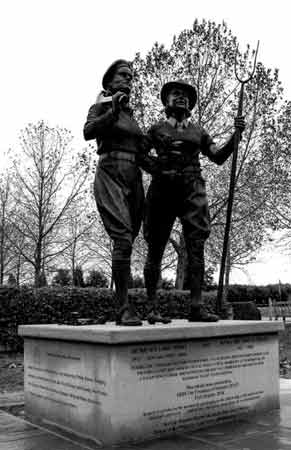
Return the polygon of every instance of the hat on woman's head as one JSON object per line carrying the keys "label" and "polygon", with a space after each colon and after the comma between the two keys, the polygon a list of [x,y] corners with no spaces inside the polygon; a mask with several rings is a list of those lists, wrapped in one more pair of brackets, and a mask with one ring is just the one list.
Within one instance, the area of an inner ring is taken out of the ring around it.
{"label": "hat on woman's head", "polygon": [[102,85],[104,89],[107,89],[108,84],[112,79],[115,73],[118,68],[124,66],[130,69],[131,71],[131,64],[129,61],[121,59],[118,59],[112,63],[106,71],[103,77],[102,81]]}
{"label": "hat on woman's head", "polygon": [[189,108],[191,111],[194,107],[197,101],[197,93],[195,87],[189,84],[182,80],[175,80],[177,81],[172,81],[164,84],[161,90],[161,99],[162,103],[166,106],[167,101],[167,97],[169,93],[173,88],[177,88],[185,90],[187,92],[189,100]]}

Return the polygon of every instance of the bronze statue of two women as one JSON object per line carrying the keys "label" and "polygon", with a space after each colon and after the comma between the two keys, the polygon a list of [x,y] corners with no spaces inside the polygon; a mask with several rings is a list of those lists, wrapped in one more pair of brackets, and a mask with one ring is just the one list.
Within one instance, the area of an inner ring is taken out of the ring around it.
{"label": "bronze statue of two women", "polygon": [[[103,89],[95,104],[90,107],[84,129],[85,140],[96,139],[99,157],[94,184],[94,192],[98,210],[106,230],[113,242],[112,272],[119,309],[116,320],[117,324],[127,326],[143,325],[128,295],[128,285],[130,274],[130,263],[133,244],[144,217],[144,236],[149,247],[144,271],[145,284],[149,301],[148,322],[153,324],[157,322],[169,323],[170,319],[160,314],[156,294],[163,254],[176,218],[180,219],[185,240],[189,264],[191,300],[188,320],[192,322],[213,322],[219,319],[217,315],[209,313],[203,303],[201,293],[204,274],[204,244],[210,233],[210,220],[204,179],[202,178],[199,157],[200,152],[217,164],[223,164],[234,150],[234,135],[219,149],[208,133],[199,125],[192,123],[189,118],[197,100],[196,88],[181,80],[168,82],[161,88],[161,100],[165,108],[165,118],[152,126],[144,136],[133,116],[129,103],[132,81],[132,73],[131,64],[124,60],[117,60],[106,70],[102,81]],[[153,175],[145,200],[142,182],[141,168]],[[245,125],[243,117],[237,117],[234,126],[243,132]],[[156,157],[149,155],[150,149],[155,149]]]}

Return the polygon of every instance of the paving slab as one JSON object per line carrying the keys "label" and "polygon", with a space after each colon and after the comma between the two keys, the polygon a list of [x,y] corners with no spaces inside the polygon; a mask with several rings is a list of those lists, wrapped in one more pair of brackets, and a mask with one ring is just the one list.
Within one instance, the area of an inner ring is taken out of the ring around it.
{"label": "paving slab", "polygon": [[225,445],[223,449],[232,450],[290,450],[291,446],[291,430],[281,430],[280,434],[270,431],[269,433],[261,434],[255,436],[242,439]]}
{"label": "paving slab", "polygon": [[212,443],[196,439],[192,440],[184,436],[176,436],[166,439],[161,439],[140,444],[135,447],[136,450],[195,450],[214,450],[214,447]]}
{"label": "paving slab", "polygon": [[198,430],[185,434],[188,438],[191,437],[194,439],[200,439],[204,441],[211,442],[213,445],[218,443],[223,444],[231,443],[240,439],[244,439],[246,437],[251,437],[269,432],[270,428],[270,424],[257,423],[253,423],[250,421],[240,421],[236,423],[226,423],[206,429]]}
{"label": "paving slab", "polygon": [[25,421],[3,411],[0,411],[0,450],[80,450],[84,450],[85,447],[80,446],[72,442],[70,442],[32,425]]}
{"label": "paving slab", "polygon": [[0,407],[8,407],[12,406],[23,405],[24,403],[24,391],[19,391],[15,392],[11,392],[5,393],[0,394]]}

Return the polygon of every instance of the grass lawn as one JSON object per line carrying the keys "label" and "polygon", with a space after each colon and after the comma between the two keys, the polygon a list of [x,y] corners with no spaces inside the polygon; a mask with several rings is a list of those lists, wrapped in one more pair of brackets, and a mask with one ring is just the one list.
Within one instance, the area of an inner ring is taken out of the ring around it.
{"label": "grass lawn", "polygon": [[24,384],[23,375],[24,377],[23,362],[23,354],[4,353],[0,353],[0,393],[3,393],[16,391],[20,391],[24,389],[23,384]]}

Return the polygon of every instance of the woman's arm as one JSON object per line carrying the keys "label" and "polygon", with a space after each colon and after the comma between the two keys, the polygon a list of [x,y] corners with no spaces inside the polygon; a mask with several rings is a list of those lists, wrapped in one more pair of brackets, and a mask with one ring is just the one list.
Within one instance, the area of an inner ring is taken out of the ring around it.
{"label": "woman's arm", "polygon": [[110,104],[105,106],[104,104],[99,103],[91,106],[89,110],[86,122],[84,126],[83,132],[85,140],[95,139],[99,136],[106,130],[112,126],[117,119],[117,116],[113,112],[112,108]]}
{"label": "woman's arm", "polygon": [[[202,136],[201,149],[202,153],[208,157],[212,161],[219,165],[222,165],[234,151],[235,137],[235,132],[231,137],[222,147],[218,148],[216,144],[212,140],[209,135],[205,132],[206,133]],[[235,128],[239,130],[241,135],[245,128],[245,122],[243,117],[236,117],[234,124]]]}
{"label": "woman's arm", "polygon": [[157,157],[155,156],[150,155],[150,151],[154,148],[153,143],[153,141],[150,133],[147,133],[147,134],[143,136],[138,154],[137,155],[137,161],[140,167],[148,173],[152,175],[159,173],[159,165]]}

